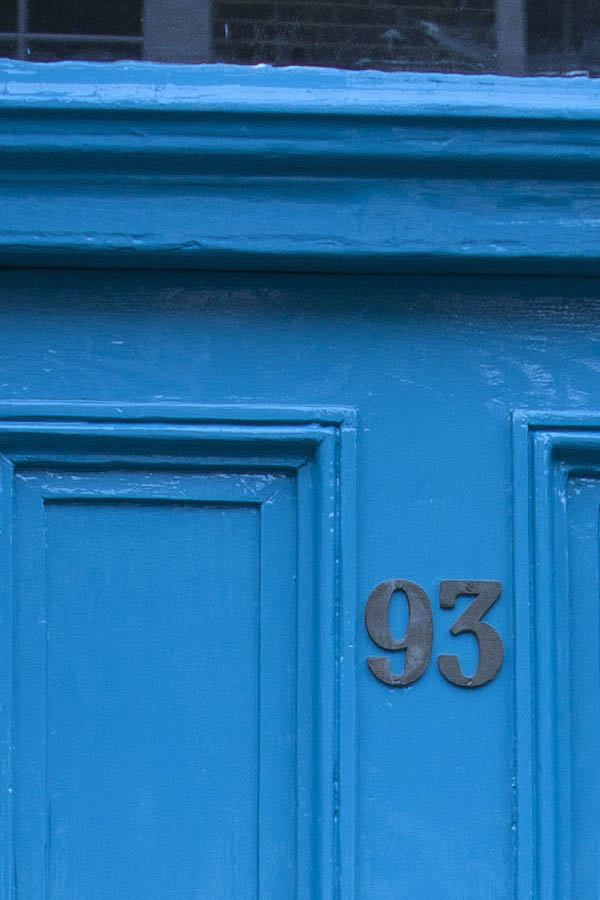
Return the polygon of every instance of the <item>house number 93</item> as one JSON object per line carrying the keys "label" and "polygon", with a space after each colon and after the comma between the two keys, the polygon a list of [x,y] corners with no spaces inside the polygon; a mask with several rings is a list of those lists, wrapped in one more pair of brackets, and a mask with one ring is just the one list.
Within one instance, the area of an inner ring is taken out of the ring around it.
{"label": "house number 93", "polygon": [[[378,585],[370,594],[365,608],[365,624],[369,636],[376,645],[389,653],[405,651],[404,670],[401,674],[393,673],[389,657],[368,657],[367,662],[370,672],[384,684],[395,687],[406,687],[414,683],[423,675],[429,664],[433,640],[433,620],[430,600],[423,588],[413,582],[401,580],[389,580]],[[455,636],[465,633],[472,633],[477,640],[479,655],[476,671],[472,676],[464,675],[457,655],[439,655],[438,670],[447,681],[459,687],[471,689],[486,685],[498,675],[504,659],[503,643],[496,630],[482,619],[501,596],[501,583],[493,581],[442,581],[440,585],[440,608],[447,610],[453,610],[458,597],[474,597],[469,606],[450,628],[450,633]],[[391,599],[395,593],[404,594],[408,608],[408,624],[403,639],[397,640],[391,633],[389,617]]]}

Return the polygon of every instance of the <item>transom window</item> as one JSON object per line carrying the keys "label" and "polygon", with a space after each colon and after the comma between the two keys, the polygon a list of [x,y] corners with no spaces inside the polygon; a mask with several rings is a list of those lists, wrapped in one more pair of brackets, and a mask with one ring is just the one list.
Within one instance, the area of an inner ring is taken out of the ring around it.
{"label": "transom window", "polygon": [[0,0],[0,56],[36,61],[75,59],[110,61],[126,59],[192,63],[219,62],[255,64],[333,66],[338,68],[517,74],[600,74],[600,4],[595,0]]}

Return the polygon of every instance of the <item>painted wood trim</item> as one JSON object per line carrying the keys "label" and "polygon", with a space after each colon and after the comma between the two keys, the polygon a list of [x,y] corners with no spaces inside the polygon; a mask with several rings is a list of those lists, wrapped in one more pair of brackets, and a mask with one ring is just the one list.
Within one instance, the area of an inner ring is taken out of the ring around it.
{"label": "painted wood trim", "polygon": [[569,593],[566,505],[566,487],[571,473],[597,472],[600,455],[600,412],[537,411],[517,410],[513,415],[514,550],[514,606],[515,640],[514,684],[515,736],[514,781],[518,900],[574,900],[571,880],[571,804],[570,685],[569,646],[559,639],[560,612]]}
{"label": "painted wood trim", "polygon": [[193,111],[287,114],[312,113],[320,116],[361,114],[370,117],[405,115],[461,119],[465,116],[559,120],[600,119],[598,80],[581,77],[516,77],[343,70],[309,67],[244,66],[223,64],[197,65],[154,64],[149,62],[95,63],[72,62],[52,63],[26,63],[2,59],[0,66],[3,89],[0,93],[0,108],[64,109],[68,100],[70,109]]}
{"label": "painted wood trim", "polygon": [[[14,627],[14,603],[12,599],[12,538],[14,525],[11,500],[16,468],[27,464],[44,465],[112,460],[143,464],[173,465],[176,459],[192,467],[273,470],[293,471],[298,482],[298,548],[300,569],[307,573],[306,583],[298,585],[300,597],[312,598],[303,613],[310,618],[318,610],[321,666],[312,689],[315,714],[314,730],[319,732],[319,748],[310,747],[311,758],[305,765],[301,794],[315,794],[306,818],[322,825],[309,831],[305,857],[316,881],[319,895],[328,900],[353,900],[355,893],[356,734],[355,730],[356,630],[357,601],[355,580],[356,526],[356,446],[355,415],[352,409],[254,406],[217,407],[185,404],[34,404],[3,404],[0,410],[0,476],[6,501],[0,507],[0,530],[4,535],[0,619],[3,623],[2,688],[0,716],[3,726],[0,747],[0,813],[5,825],[0,842],[0,896],[14,897],[13,847],[12,704],[12,635]],[[299,689],[311,679],[299,672]],[[222,446],[227,445],[230,454],[224,462]],[[308,559],[316,559],[316,571],[307,563]],[[163,457],[165,442],[169,445],[168,455]],[[332,690],[322,691],[322,684],[331,685]]]}
{"label": "painted wood trim", "polygon": [[593,273],[600,271],[600,85],[593,80],[359,72],[295,68],[160,65],[149,63],[100,64],[3,62],[0,119],[1,200],[0,265],[180,266],[210,269],[306,270],[311,271]]}

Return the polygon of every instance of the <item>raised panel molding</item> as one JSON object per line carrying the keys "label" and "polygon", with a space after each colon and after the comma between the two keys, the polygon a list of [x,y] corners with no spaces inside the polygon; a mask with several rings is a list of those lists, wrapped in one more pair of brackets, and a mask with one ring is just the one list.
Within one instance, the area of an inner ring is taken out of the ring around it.
{"label": "raised panel molding", "polygon": [[[355,433],[353,412],[345,409],[171,405],[50,404],[8,404],[0,408],[0,519],[1,649],[0,739],[1,813],[0,897],[15,900],[19,868],[28,858],[27,842],[35,841],[40,819],[48,817],[43,772],[47,750],[36,746],[35,735],[45,742],[48,663],[41,662],[46,678],[37,684],[27,670],[47,652],[29,596],[47,597],[48,568],[42,561],[53,532],[48,530],[48,512],[54,529],[85,504],[103,504],[103,510],[170,504],[181,512],[193,508],[250,510],[241,534],[253,534],[257,523],[262,530],[259,572],[271,612],[277,617],[277,567],[267,555],[277,543],[284,519],[292,510],[296,546],[290,557],[296,567],[296,699],[295,845],[297,849],[296,897],[330,900],[354,900],[355,736]],[[259,727],[269,727],[269,657],[264,658],[259,687],[266,700]],[[268,900],[275,875],[259,865],[258,899]],[[39,898],[51,896],[42,871],[37,882],[27,883]],[[266,803],[276,784],[271,776],[258,787],[261,802]],[[18,817],[33,809],[35,823],[24,832]],[[15,662],[29,661],[15,680]],[[275,733],[265,736],[266,748],[275,744]],[[32,781],[20,768],[24,766],[37,773]],[[27,697],[41,697],[29,709]]]}
{"label": "raised panel molding", "polygon": [[517,895],[520,900],[597,900],[598,817],[600,798],[600,723],[599,668],[600,641],[599,540],[600,480],[600,413],[518,411],[513,415],[515,604],[515,809],[517,832]]}

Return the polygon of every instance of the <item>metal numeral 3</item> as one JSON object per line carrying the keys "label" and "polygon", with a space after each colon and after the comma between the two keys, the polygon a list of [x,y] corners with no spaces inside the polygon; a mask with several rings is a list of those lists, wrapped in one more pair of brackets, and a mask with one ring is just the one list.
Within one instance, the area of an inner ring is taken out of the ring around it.
{"label": "metal numeral 3", "polygon": [[442,581],[440,587],[440,606],[444,609],[453,609],[458,596],[474,596],[475,598],[464,613],[457,619],[450,629],[452,635],[470,632],[476,636],[479,649],[479,659],[475,674],[470,677],[463,675],[457,656],[443,655],[438,657],[438,669],[446,680],[460,687],[475,688],[489,683],[498,675],[504,659],[504,651],[501,639],[493,627],[481,620],[499,598],[501,593],[501,583],[492,581]]}

